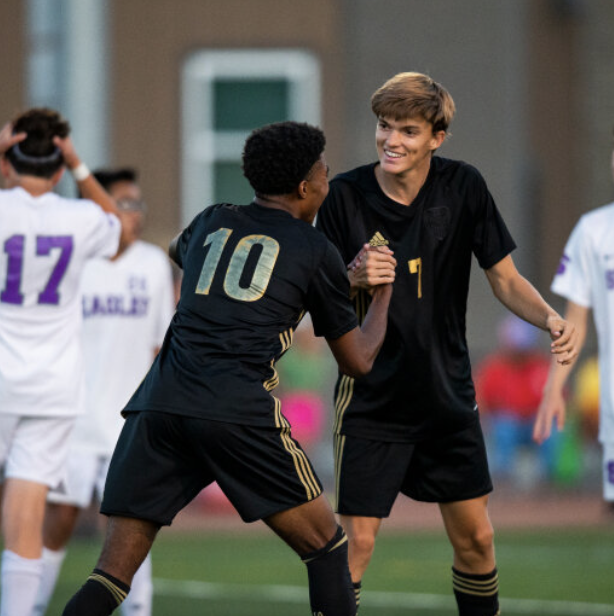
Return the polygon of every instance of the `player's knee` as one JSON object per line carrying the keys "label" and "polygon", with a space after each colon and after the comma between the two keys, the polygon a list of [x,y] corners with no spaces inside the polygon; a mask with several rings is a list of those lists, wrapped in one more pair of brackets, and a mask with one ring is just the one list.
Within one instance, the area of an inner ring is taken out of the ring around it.
{"label": "player's knee", "polygon": [[486,527],[478,529],[474,534],[472,539],[475,551],[481,553],[487,554],[492,550],[494,542],[494,531],[491,525],[486,526]]}
{"label": "player's knee", "polygon": [[494,542],[494,530],[489,524],[485,526],[476,528],[455,544],[455,550],[457,554],[462,560],[469,561],[479,561],[490,556],[492,553]]}
{"label": "player's knee", "polygon": [[57,551],[64,548],[67,544],[71,537],[80,512],[77,507],[49,504],[47,507],[43,529],[43,541],[46,548]]}
{"label": "player's knee", "polygon": [[362,558],[370,558],[374,550],[376,538],[374,534],[368,531],[359,531],[353,533],[349,540],[350,542],[350,548],[353,554]]}
{"label": "player's knee", "polygon": [[324,616],[356,616],[356,601],[348,566],[348,543],[343,529],[339,526],[336,534],[324,547],[312,553],[304,555],[301,560],[307,565],[311,608],[315,615],[320,613]]}

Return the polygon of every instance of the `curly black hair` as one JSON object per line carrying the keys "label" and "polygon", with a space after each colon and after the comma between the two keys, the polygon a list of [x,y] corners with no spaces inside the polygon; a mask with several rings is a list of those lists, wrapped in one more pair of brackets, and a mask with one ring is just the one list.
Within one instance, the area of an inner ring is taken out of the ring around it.
{"label": "curly black hair", "polygon": [[306,123],[287,121],[264,126],[253,131],[245,142],[242,158],[242,169],[245,176],[257,195],[279,195],[292,193],[305,178],[312,167],[321,158],[325,145],[325,136],[320,129]]}
{"label": "curly black hair", "polygon": [[57,111],[47,108],[32,108],[17,116],[12,122],[12,130],[13,134],[24,132],[28,134],[26,139],[12,147],[6,152],[5,156],[18,174],[29,175],[46,178],[52,177],[64,164],[62,153],[53,142],[53,138],[57,136],[64,138],[70,134],[70,124]]}
{"label": "curly black hair", "polygon": [[107,190],[114,184],[118,182],[129,182],[134,183],[137,181],[138,173],[134,168],[128,167],[121,167],[123,168],[111,169],[98,169],[93,172],[94,176],[101,185],[101,186]]}

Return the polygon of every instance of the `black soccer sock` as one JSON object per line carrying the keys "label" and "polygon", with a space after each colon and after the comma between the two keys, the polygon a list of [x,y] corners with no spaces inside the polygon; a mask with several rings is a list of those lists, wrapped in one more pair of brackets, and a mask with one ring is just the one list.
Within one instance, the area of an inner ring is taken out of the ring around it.
{"label": "black soccer sock", "polygon": [[63,616],[108,616],[121,604],[128,594],[130,587],[122,582],[99,569],[95,569],[86,582],[70,600],[63,611]]}
{"label": "black soccer sock", "polygon": [[489,574],[472,574],[461,572],[453,567],[453,587],[458,607],[459,616],[495,616],[499,615],[498,586],[498,573],[496,568]]}
{"label": "black soccer sock", "polygon": [[356,611],[358,614],[358,612],[360,605],[361,589],[362,585],[361,581],[357,581],[359,582],[353,582],[353,586],[356,602]]}
{"label": "black soccer sock", "polygon": [[350,575],[348,563],[348,547],[347,538],[341,526],[338,526],[337,532],[331,541],[321,549],[303,556],[302,560],[306,564],[308,573],[310,602],[312,613],[321,616],[355,616],[357,610],[355,594]]}

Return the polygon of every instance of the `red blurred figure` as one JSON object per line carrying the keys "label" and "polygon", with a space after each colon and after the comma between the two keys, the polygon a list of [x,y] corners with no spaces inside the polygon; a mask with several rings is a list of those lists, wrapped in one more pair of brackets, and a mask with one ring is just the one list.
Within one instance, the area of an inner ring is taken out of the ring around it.
{"label": "red blurred figure", "polygon": [[511,480],[524,485],[531,482],[531,477],[522,477],[519,467],[519,454],[523,448],[531,448],[540,461],[533,478],[553,478],[556,468],[556,439],[550,440],[548,446],[538,448],[532,441],[533,422],[540,403],[551,360],[537,349],[539,329],[510,314],[498,326],[499,350],[485,358],[478,367],[475,379],[477,399],[480,411],[484,414],[491,470],[495,479]]}

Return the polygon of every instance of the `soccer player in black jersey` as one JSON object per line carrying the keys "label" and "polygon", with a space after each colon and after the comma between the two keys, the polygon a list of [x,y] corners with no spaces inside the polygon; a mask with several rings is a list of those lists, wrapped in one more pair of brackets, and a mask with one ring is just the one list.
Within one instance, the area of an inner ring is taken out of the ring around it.
{"label": "soccer player in black jersey", "polygon": [[386,339],[370,373],[360,379],[342,373],[336,387],[335,455],[337,482],[337,509],[349,538],[350,571],[359,601],[361,580],[371,558],[377,533],[399,492],[419,501],[437,502],[453,549],[453,585],[460,616],[493,616],[498,613],[498,581],[493,544],[493,530],[487,514],[487,495],[492,489],[477,410],[465,335],[466,307],[472,252],[484,270],[496,297],[515,314],[552,334],[552,352],[565,364],[576,355],[576,331],[547,304],[531,284],[517,272],[510,255],[515,245],[479,172],[471,165],[433,155],[443,142],[456,108],[448,91],[424,74],[400,73],[385,83],[372,97],[372,108],[377,118],[376,139],[378,161],[334,177],[316,224],[338,248],[348,266],[352,293],[359,320],[369,304],[368,288],[385,280],[398,261]]}
{"label": "soccer player in black jersey", "polygon": [[349,283],[344,263],[335,247],[311,225],[328,190],[327,167],[323,154],[325,139],[319,128],[287,121],[254,131],[245,143],[242,168],[257,196],[247,207],[224,204],[207,207],[171,244],[170,255],[184,271],[180,300],[158,357],[123,412],[127,419],[110,464],[101,511],[110,517],[104,547],[93,574],[65,608],[64,615],[106,616],[126,597],[132,577],[147,554],[160,526],[169,525],[176,514],[215,479],[246,522],[261,519],[298,553],[307,566],[312,613],[324,616],[352,616],[357,611],[347,561],[347,538],[336,521],[313,468],[291,432],[278,401],[270,392],[278,384],[274,363],[291,345],[292,335],[305,311],[310,312],[316,335],[325,336],[341,370],[354,378],[368,373],[384,337],[394,274],[392,269],[373,292],[370,310],[360,329],[349,296]]}

